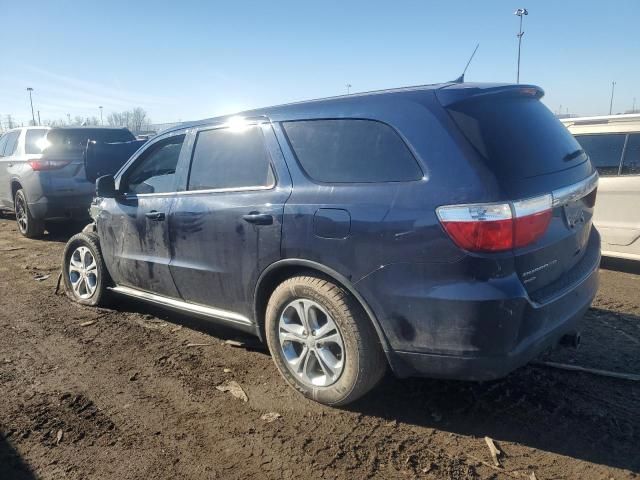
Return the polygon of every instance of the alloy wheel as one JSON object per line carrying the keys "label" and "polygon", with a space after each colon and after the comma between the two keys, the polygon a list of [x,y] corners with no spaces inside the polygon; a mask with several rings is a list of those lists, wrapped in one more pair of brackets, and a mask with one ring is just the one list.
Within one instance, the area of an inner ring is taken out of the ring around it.
{"label": "alloy wheel", "polygon": [[15,211],[17,223],[21,233],[24,234],[28,229],[28,216],[27,207],[25,203],[24,197],[21,195],[16,195],[15,202],[16,206]]}
{"label": "alloy wheel", "polygon": [[68,275],[74,294],[79,298],[84,299],[88,299],[95,293],[98,282],[98,271],[97,264],[93,255],[88,247],[83,246],[76,248],[70,258]]}
{"label": "alloy wheel", "polygon": [[342,337],[336,323],[326,310],[317,303],[308,299],[296,299],[288,304],[283,310],[279,320],[278,336],[281,352],[290,371],[301,381],[310,386],[318,386],[325,387],[331,385],[337,381],[344,370],[345,358],[345,350]]}

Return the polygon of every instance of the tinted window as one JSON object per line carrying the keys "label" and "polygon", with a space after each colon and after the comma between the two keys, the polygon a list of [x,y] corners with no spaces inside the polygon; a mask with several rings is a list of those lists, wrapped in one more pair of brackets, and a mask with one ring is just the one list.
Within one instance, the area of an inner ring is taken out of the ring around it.
{"label": "tinted window", "polygon": [[568,131],[546,106],[536,98],[519,96],[511,96],[497,97],[490,95],[471,99],[449,107],[449,111],[463,133],[480,154],[484,157],[486,165],[498,176],[504,178],[526,178],[566,169],[585,161],[587,157],[580,152],[580,147]]}
{"label": "tinted window", "polygon": [[15,153],[18,141],[20,135],[20,131],[14,131],[7,134],[7,142],[4,151],[4,156],[10,156]]}
{"label": "tinted window", "polygon": [[389,126],[379,122],[367,120],[345,119],[341,120],[318,120],[285,122],[283,126],[298,160],[304,170],[312,179],[326,183],[411,181],[420,179],[424,176],[415,159],[399,135]]}
{"label": "tinted window", "polygon": [[85,147],[88,140],[92,140],[109,143],[126,142],[136,140],[129,130],[125,129],[89,128],[76,129],[70,128],[64,129],[53,129],[48,132],[47,139],[53,147]]}
{"label": "tinted window", "polygon": [[640,134],[630,134],[628,139],[622,166],[622,175],[636,175],[640,174]]}
{"label": "tinted window", "polygon": [[132,169],[126,175],[128,187],[127,192],[132,193],[141,194],[175,192],[175,172],[185,135],[180,135],[156,143],[143,153],[141,158],[137,160]]}
{"label": "tinted window", "polygon": [[618,175],[621,158],[626,136],[626,134],[602,134],[598,135],[577,135],[576,138],[590,158],[592,163],[602,176]]}
{"label": "tinted window", "polygon": [[42,153],[42,140],[45,135],[47,131],[46,129],[30,129],[26,131],[25,144],[25,154],[38,154]]}
{"label": "tinted window", "polygon": [[270,164],[270,159],[264,145],[264,140],[260,127],[252,127],[240,132],[228,129],[219,129],[200,132],[197,137],[193,156],[188,189],[195,190],[230,188],[262,187],[274,185],[274,179]]}
{"label": "tinted window", "polygon": [[7,142],[8,136],[8,134],[5,134],[0,137],[0,156],[3,156],[4,154],[4,150]]}

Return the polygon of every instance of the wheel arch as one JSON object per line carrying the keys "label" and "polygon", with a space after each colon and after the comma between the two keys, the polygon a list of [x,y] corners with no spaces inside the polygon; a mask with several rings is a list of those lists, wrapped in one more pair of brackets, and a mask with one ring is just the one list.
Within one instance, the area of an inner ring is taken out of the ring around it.
{"label": "wheel arch", "polygon": [[23,188],[19,180],[14,178],[15,179],[12,179],[10,184],[11,190],[11,197],[10,201],[14,204],[15,196],[18,190],[23,189]]}
{"label": "wheel arch", "polygon": [[385,335],[373,311],[366,301],[353,286],[349,279],[335,270],[320,263],[304,259],[283,259],[272,264],[261,273],[256,284],[254,295],[254,315],[257,333],[261,340],[265,339],[265,318],[266,307],[271,294],[279,284],[288,278],[302,274],[317,274],[327,277],[354,297],[368,317],[375,329],[383,350],[389,361],[389,345]]}

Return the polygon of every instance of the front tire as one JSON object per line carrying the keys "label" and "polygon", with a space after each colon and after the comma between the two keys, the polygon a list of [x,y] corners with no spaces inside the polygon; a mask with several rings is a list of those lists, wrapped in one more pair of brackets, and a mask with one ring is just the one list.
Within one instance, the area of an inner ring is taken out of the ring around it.
{"label": "front tire", "polygon": [[372,389],[382,377],[386,369],[386,361],[373,326],[362,308],[350,294],[335,284],[322,278],[311,276],[298,276],[286,280],[275,289],[268,303],[266,313],[266,336],[268,345],[277,368],[288,383],[306,397],[327,405],[340,406],[353,402]]}
{"label": "front tire", "polygon": [[96,306],[105,305],[107,294],[106,288],[110,280],[99,246],[99,236],[94,233],[80,233],[75,235],[67,242],[63,256],[62,271],[66,294],[74,301],[83,305]]}
{"label": "front tire", "polygon": [[23,189],[19,189],[16,193],[14,199],[15,214],[19,232],[24,236],[32,239],[41,237],[44,233],[44,222],[33,217],[29,209],[26,195]]}

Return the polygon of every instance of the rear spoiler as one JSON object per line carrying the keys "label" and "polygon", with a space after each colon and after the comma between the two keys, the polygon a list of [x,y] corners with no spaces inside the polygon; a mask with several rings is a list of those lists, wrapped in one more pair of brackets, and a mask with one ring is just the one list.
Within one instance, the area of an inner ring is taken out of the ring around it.
{"label": "rear spoiler", "polygon": [[98,142],[94,140],[88,140],[84,153],[84,160],[86,179],[94,183],[99,176],[115,174],[140,147],[147,142],[144,140],[136,140],[127,142],[113,143]]}
{"label": "rear spoiler", "polygon": [[512,84],[496,85],[495,84],[486,86],[474,84],[450,84],[440,89],[436,90],[436,95],[440,103],[446,108],[465,101],[487,98],[497,96],[515,96],[532,97],[538,99],[544,97],[544,90],[538,86],[532,85],[516,85]]}

